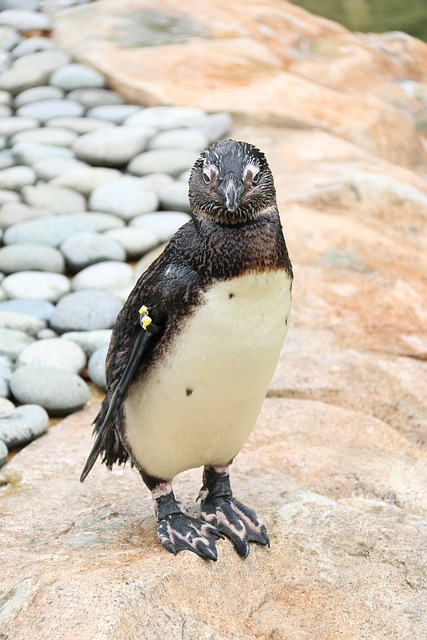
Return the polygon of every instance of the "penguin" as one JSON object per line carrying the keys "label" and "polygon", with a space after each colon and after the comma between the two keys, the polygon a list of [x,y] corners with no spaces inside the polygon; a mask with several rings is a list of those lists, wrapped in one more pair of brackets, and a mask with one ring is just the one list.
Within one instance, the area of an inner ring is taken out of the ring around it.
{"label": "penguin", "polygon": [[[190,173],[189,192],[191,219],[176,232],[162,253],[141,276],[116,319],[106,359],[107,392],[94,426],[95,442],[80,478],[83,483],[99,455],[108,468],[129,461],[138,470],[153,499],[159,542],[172,554],[188,549],[205,559],[217,560],[216,542],[220,537],[230,539],[239,555],[246,559],[252,542],[270,546],[266,528],[256,513],[233,496],[229,468],[254,426],[276,366],[289,323],[293,274],[279,215],[273,177],[264,153],[249,143],[221,139],[201,153]],[[200,493],[201,518],[192,518],[175,498],[172,482],[177,473],[203,466],[203,484]]]}

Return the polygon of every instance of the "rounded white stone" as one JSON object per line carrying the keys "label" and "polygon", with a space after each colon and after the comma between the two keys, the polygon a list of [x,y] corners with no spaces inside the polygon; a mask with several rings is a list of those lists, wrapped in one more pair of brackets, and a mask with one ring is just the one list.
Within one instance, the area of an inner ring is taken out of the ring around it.
{"label": "rounded white stone", "polygon": [[96,188],[92,193],[89,200],[89,209],[96,211],[102,211],[114,214],[125,220],[129,220],[134,217],[143,213],[157,209],[158,199],[155,192],[146,188],[137,177],[125,176],[115,180],[104,184]]}
{"label": "rounded white stone", "polygon": [[81,373],[86,365],[87,358],[82,348],[74,342],[58,338],[52,338],[33,343],[27,347],[20,353],[16,362],[17,366],[28,365],[46,365],[70,371],[77,374]]}
{"label": "rounded white stone", "polygon": [[8,296],[10,298],[46,300],[52,302],[56,302],[69,292],[70,288],[70,284],[67,278],[63,275],[55,273],[27,271],[23,271],[7,276],[2,283],[2,287]]}

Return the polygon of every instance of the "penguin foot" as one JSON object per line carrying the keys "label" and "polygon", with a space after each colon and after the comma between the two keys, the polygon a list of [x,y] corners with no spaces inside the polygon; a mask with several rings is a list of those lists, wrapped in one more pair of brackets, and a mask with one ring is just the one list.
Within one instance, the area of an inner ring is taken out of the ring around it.
{"label": "penguin foot", "polygon": [[217,559],[217,553],[215,544],[216,540],[223,537],[211,524],[192,517],[182,512],[179,504],[174,497],[173,493],[171,493],[156,499],[158,516],[157,530],[158,538],[161,543],[167,550],[175,555],[180,551],[187,550],[191,551],[203,558],[216,561]]}
{"label": "penguin foot", "polygon": [[211,467],[206,467],[204,474],[204,485],[201,491],[202,519],[212,525],[222,534],[229,538],[233,543],[239,555],[246,559],[250,550],[249,542],[255,542],[270,547],[270,542],[265,526],[254,511],[234,498],[231,490],[228,471],[217,472]]}

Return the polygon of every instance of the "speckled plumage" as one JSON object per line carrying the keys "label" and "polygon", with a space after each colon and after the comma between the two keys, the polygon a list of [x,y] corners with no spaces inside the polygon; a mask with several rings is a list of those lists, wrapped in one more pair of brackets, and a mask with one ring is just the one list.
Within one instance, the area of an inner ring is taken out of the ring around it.
{"label": "speckled plumage", "polygon": [[[99,435],[91,461],[82,476],[86,476],[99,453],[109,468],[115,463],[123,463],[129,458],[138,468],[157,502],[164,494],[158,489],[173,478],[146,472],[143,456],[144,447],[135,447],[139,427],[137,417],[144,421],[144,406],[135,408],[135,397],[149,385],[155,395],[154,375],[162,377],[162,367],[173,367],[174,360],[179,356],[180,335],[186,336],[186,327],[198,326],[198,311],[208,300],[207,292],[214,292],[219,283],[230,283],[222,298],[213,297],[216,312],[219,304],[218,323],[227,323],[227,301],[233,297],[233,282],[245,296],[256,285],[249,284],[263,281],[263,274],[284,274],[278,278],[267,278],[262,294],[268,295],[270,281],[286,289],[271,290],[281,306],[289,296],[292,277],[292,271],[277,210],[273,178],[263,154],[252,145],[230,141],[220,141],[199,156],[191,173],[189,184],[189,194],[193,218],[177,232],[161,255],[140,278],[118,317],[113,332],[107,357],[107,394],[95,423],[95,432]],[[106,424],[105,419],[111,400],[129,362],[134,344],[141,331],[138,312],[142,304],[150,307],[153,322],[161,328],[147,343],[123,402],[113,420]],[[193,543],[183,546],[207,557],[212,557],[214,545],[211,539],[202,553]],[[265,302],[265,324],[276,313],[275,298]],[[214,348],[215,366],[219,367],[216,355],[223,348],[227,358],[227,332],[223,332],[220,345]],[[273,326],[287,322],[289,309],[278,310]],[[183,395],[194,398],[185,386],[186,372],[177,371],[176,375],[183,385]],[[233,300],[233,329],[239,326],[238,302]],[[201,460],[196,464],[226,465],[232,460]],[[283,326],[277,337],[279,348],[287,329]],[[248,322],[248,312],[253,304],[248,297],[244,322]],[[158,516],[160,541],[170,550],[174,551],[160,536],[160,516]],[[186,350],[192,349],[191,340],[185,337]],[[192,362],[196,369],[200,365],[194,353]],[[165,431],[173,438],[173,424]],[[253,331],[250,319],[245,335]],[[150,411],[153,430],[155,411]],[[186,428],[180,416],[181,431]],[[239,340],[238,329],[232,340]],[[211,339],[217,339],[215,327]],[[178,510],[177,521],[183,526]],[[182,547],[172,545],[177,552]],[[262,309],[258,315],[262,319]]]}

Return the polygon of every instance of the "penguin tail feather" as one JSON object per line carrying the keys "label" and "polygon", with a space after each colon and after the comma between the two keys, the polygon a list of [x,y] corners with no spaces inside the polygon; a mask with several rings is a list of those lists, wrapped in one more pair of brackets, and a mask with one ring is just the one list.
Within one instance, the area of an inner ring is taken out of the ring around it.
{"label": "penguin tail feather", "polygon": [[[126,463],[129,457],[120,440],[115,425],[115,419],[107,423],[109,403],[106,397],[102,404],[101,409],[94,421],[94,434],[96,434],[96,439],[82,471],[80,478],[80,483],[84,481],[92,469],[98,457],[102,454],[102,462],[111,470],[114,463],[121,465]],[[121,418],[121,412],[119,411],[116,420]]]}

